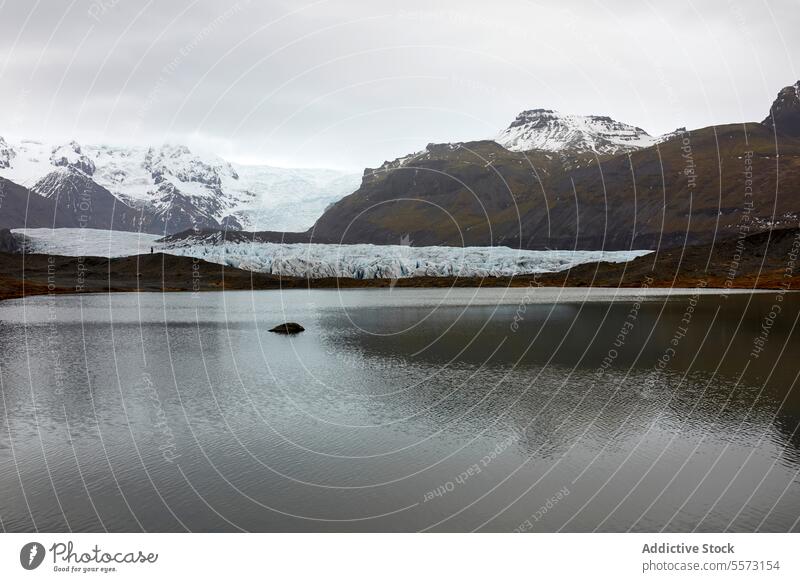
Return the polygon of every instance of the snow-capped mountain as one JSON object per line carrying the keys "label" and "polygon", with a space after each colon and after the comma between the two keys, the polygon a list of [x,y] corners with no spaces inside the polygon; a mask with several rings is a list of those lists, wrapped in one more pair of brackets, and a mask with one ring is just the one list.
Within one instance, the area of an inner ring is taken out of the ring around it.
{"label": "snow-capped mountain", "polygon": [[74,141],[52,148],[49,159],[52,166],[73,168],[82,172],[88,176],[92,176],[96,168],[93,160],[83,153],[80,145]]}
{"label": "snow-capped mountain", "polygon": [[[307,230],[328,205],[357,188],[361,176],[325,169],[298,169],[232,164],[214,155],[198,155],[183,145],[165,145],[154,147],[126,147],[110,145],[81,145],[74,141],[62,144],[49,144],[28,139],[14,143],[0,138],[0,176],[42,194],[38,189],[44,179],[57,169],[68,168],[82,173],[92,182],[141,214],[141,226],[151,232],[174,232],[191,227],[299,231]],[[56,173],[48,182],[48,195],[57,195],[55,188],[65,175]]]}
{"label": "snow-capped mountain", "polygon": [[616,121],[606,116],[585,116],[561,113],[547,109],[534,109],[521,112],[507,129],[503,130],[494,140],[509,150],[518,152],[536,150],[555,153],[595,153],[601,155],[614,155],[652,146],[658,141],[642,129]]}
{"label": "snow-capped mountain", "polygon": [[141,213],[114,196],[111,192],[95,183],[88,174],[71,165],[65,165],[56,167],[31,188],[43,197],[52,201],[59,216],[77,225],[92,228],[102,228],[127,231],[138,230],[141,218]]}
{"label": "snow-capped mountain", "polygon": [[95,181],[131,205],[146,210],[145,230],[156,231],[162,223],[167,233],[194,227],[225,227],[239,229],[246,225],[235,216],[237,209],[248,204],[254,195],[238,185],[239,176],[229,163],[215,156],[200,157],[185,146],[168,144],[159,147],[127,148],[112,146],[86,147],[92,154],[97,166],[94,176]]}

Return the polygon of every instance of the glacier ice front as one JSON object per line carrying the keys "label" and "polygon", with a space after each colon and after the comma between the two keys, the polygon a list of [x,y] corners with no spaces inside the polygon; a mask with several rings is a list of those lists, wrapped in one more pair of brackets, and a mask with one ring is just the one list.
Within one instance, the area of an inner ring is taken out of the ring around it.
{"label": "glacier ice front", "polygon": [[652,252],[645,250],[623,251],[517,250],[506,247],[416,247],[401,245],[379,245],[287,244],[242,242],[206,243],[191,239],[170,243],[160,243],[157,235],[102,230],[65,228],[61,229],[14,229],[14,233],[23,237],[26,252],[70,256],[92,256],[119,257],[148,253],[152,247],[157,252],[188,256],[247,270],[285,276],[296,276],[310,278],[339,277],[359,279],[385,278],[390,279],[425,276],[438,277],[460,276],[464,277],[507,276],[561,271],[580,264],[600,261],[625,262]]}
{"label": "glacier ice front", "polygon": [[339,277],[359,279],[423,277],[471,277],[502,276],[554,272],[564,270],[580,264],[600,261],[615,262],[626,262],[652,251],[539,251],[517,250],[505,247],[416,247],[397,245],[380,245],[282,244],[270,243],[226,242],[221,244],[183,243],[165,245],[158,247],[165,252],[190,256],[247,270],[285,276],[297,276],[309,278]]}

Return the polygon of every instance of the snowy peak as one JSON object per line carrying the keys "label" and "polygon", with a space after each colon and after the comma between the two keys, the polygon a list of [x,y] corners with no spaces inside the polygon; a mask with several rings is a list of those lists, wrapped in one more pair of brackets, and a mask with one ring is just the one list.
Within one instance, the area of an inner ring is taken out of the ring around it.
{"label": "snowy peak", "polygon": [[84,173],[73,167],[64,165],[66,166],[56,168],[37,182],[32,189],[45,198],[57,198],[63,192],[75,194],[88,190],[91,179]]}
{"label": "snowy peak", "polygon": [[770,115],[761,123],[781,134],[793,136],[800,136],[800,80],[793,85],[785,87],[780,91],[771,108]]}
{"label": "snowy peak", "polygon": [[3,169],[11,167],[12,162],[16,154],[15,150],[0,136],[0,169]]}
{"label": "snowy peak", "polygon": [[660,144],[671,140],[679,137],[683,137],[687,134],[687,130],[685,126],[684,127],[680,127],[670,132],[661,135],[656,138],[655,137],[655,141]]}
{"label": "snowy peak", "polygon": [[219,188],[226,177],[238,181],[238,175],[230,164],[220,159],[213,159],[206,161],[195,155],[185,146],[165,145],[158,148],[149,148],[144,156],[143,167],[149,171],[155,183],[159,183],[167,177],[172,177],[183,183],[196,183],[215,188]]}
{"label": "snowy peak", "polygon": [[139,213],[114,196],[111,192],[94,182],[92,178],[80,169],[71,165],[57,167],[38,181],[31,189],[45,198],[52,200],[61,219],[81,227],[121,230],[138,230],[139,223],[138,218]]}
{"label": "snowy peak", "polygon": [[510,126],[499,134],[495,141],[511,151],[527,151],[536,150],[557,153],[565,152],[578,153],[587,153],[591,152],[601,155],[613,155],[632,151],[653,145],[657,140],[640,128],[616,121],[606,116],[585,116],[561,113],[547,109],[534,109],[521,112]]}
{"label": "snowy peak", "polygon": [[77,169],[89,176],[93,175],[96,168],[93,160],[83,153],[80,145],[74,141],[53,148],[49,159],[52,165],[58,167],[68,167]]}
{"label": "snowy peak", "polygon": [[188,147],[181,145],[166,145],[145,148],[137,147],[126,148],[105,145],[92,147],[92,153],[97,164],[96,181],[118,195],[133,202],[151,200],[156,193],[160,184],[168,182],[185,194],[197,198],[224,197],[223,185],[234,185],[239,176],[228,162],[214,156],[201,157],[193,153]]}

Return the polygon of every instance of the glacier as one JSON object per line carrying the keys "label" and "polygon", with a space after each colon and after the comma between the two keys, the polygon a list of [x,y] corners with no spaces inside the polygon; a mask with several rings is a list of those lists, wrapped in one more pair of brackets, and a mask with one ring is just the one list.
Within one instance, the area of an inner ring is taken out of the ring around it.
{"label": "glacier", "polygon": [[111,258],[130,256],[149,253],[151,248],[157,250],[160,235],[114,230],[108,230],[85,228],[34,228],[30,229],[12,229],[12,233],[19,239],[26,253],[68,256],[97,256]]}
{"label": "glacier", "polygon": [[118,257],[149,253],[152,246],[154,251],[197,258],[236,268],[275,275],[314,278],[336,277],[358,279],[423,277],[492,277],[557,272],[582,264],[601,261],[621,263],[653,252],[648,250],[614,251],[586,251],[558,250],[536,251],[511,249],[507,247],[415,247],[403,245],[383,245],[357,244],[353,245],[256,243],[227,241],[220,244],[199,243],[191,240],[168,243],[159,242],[159,236],[119,231],[73,228],[13,229],[13,233],[21,238],[26,252],[57,255]]}
{"label": "glacier", "polygon": [[341,278],[368,279],[378,278],[393,279],[413,277],[494,277],[553,272],[564,270],[580,264],[600,261],[625,262],[652,252],[643,250],[625,251],[581,251],[559,250],[537,251],[517,250],[506,247],[415,247],[400,245],[279,244],[275,243],[226,242],[221,244],[173,243],[158,247],[165,252],[189,256],[242,269],[276,275],[312,278],[336,277]]}

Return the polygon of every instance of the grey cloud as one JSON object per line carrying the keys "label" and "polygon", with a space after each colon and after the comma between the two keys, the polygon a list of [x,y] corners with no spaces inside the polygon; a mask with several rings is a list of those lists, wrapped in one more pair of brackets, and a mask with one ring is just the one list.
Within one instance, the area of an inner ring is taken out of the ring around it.
{"label": "grey cloud", "polygon": [[129,0],[77,0],[73,4],[8,0],[0,10],[0,135],[117,142],[183,141],[239,159],[292,165],[358,168],[377,164],[432,142],[490,137],[524,108],[547,107],[569,112],[606,114],[658,134],[684,124],[693,127],[763,118],[776,91],[799,78],[791,57],[798,53],[800,12],[790,0],[762,4],[740,1],[648,3],[628,1],[562,2],[448,0],[436,3],[417,1],[232,2],[225,4],[208,0],[140,3]]}

